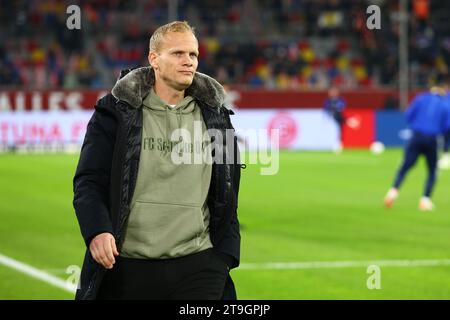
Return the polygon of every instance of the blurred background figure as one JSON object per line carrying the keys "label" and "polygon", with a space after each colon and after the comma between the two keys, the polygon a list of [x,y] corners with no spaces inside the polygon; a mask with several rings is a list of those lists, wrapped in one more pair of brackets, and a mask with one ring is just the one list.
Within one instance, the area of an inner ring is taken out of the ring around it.
{"label": "blurred background figure", "polygon": [[429,91],[417,96],[406,111],[406,116],[407,122],[412,132],[412,136],[405,149],[404,158],[403,162],[398,171],[392,188],[388,191],[384,199],[384,203],[387,208],[390,208],[399,195],[399,189],[408,172],[415,164],[419,156],[423,155],[426,160],[428,177],[427,178],[423,195],[419,203],[419,209],[423,211],[429,211],[433,210],[434,206],[431,200],[431,196],[436,179],[438,151],[438,144],[437,140],[438,136],[444,133],[449,116],[449,112],[447,106],[445,86],[434,86]]}
{"label": "blurred background figure", "polygon": [[339,143],[336,147],[335,151],[338,152],[342,151],[343,145],[343,136],[342,138],[343,130],[343,126],[345,123],[344,111],[346,104],[344,99],[340,95],[338,88],[333,86],[329,90],[327,99],[325,100],[323,108],[336,122],[339,128]]}

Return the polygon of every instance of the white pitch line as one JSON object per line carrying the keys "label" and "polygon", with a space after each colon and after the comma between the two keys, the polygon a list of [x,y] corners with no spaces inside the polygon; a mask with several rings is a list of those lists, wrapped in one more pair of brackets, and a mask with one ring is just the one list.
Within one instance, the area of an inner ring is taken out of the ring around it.
{"label": "white pitch line", "polygon": [[[357,261],[332,261],[302,262],[279,262],[257,263],[243,263],[237,268],[240,269],[246,270],[265,269],[310,269],[333,268],[349,268],[366,267],[373,265],[388,267],[415,267],[438,266],[450,266],[450,259],[445,259],[425,260],[416,259],[412,260],[379,260]],[[41,270],[40,270],[11,258],[0,254],[0,264],[4,265],[29,276],[42,281],[71,293],[75,293],[76,289],[76,286],[70,283]]]}
{"label": "white pitch line", "polygon": [[23,273],[29,276],[34,278],[45,282],[51,285],[72,293],[75,293],[77,287],[72,284],[63,280],[48,273],[11,258],[0,254],[0,264],[11,268],[15,270]]}
{"label": "white pitch line", "polygon": [[450,266],[450,259],[437,259],[435,260],[389,260],[355,261],[333,261],[303,262],[279,262],[257,263],[241,263],[238,269],[309,269],[334,268],[344,268],[367,267],[370,265],[374,265],[388,267],[411,267],[434,266]]}

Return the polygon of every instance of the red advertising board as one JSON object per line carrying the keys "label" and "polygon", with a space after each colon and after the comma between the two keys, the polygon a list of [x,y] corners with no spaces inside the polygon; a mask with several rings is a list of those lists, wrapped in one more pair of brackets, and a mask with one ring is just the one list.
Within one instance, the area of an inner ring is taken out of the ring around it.
{"label": "red advertising board", "polygon": [[[99,90],[45,90],[41,91],[25,90],[3,90],[0,86],[0,112],[5,111],[16,111],[31,110],[35,111],[46,110],[73,110],[92,109],[95,105],[98,99],[108,93],[111,89]],[[327,97],[327,91],[323,90],[319,91],[288,91],[254,90],[236,89],[229,92],[229,101],[241,109],[304,108],[322,108],[324,102]],[[396,97],[397,91],[386,89],[368,89],[366,90],[342,90],[342,96],[346,102],[346,108],[350,109],[363,107],[370,109],[378,109],[383,108],[387,99]],[[413,98],[417,91],[412,91],[409,98]]]}
{"label": "red advertising board", "polygon": [[369,147],[374,140],[375,136],[375,114],[374,110],[366,109],[348,109],[344,111],[345,120],[345,124],[343,128],[342,138],[344,147],[349,148],[364,148]]}
{"label": "red advertising board", "polygon": [[60,110],[74,110],[93,109],[98,99],[109,93],[104,90],[70,90],[26,91],[4,91],[0,90],[0,112],[7,111],[36,111],[49,110],[53,111]]}

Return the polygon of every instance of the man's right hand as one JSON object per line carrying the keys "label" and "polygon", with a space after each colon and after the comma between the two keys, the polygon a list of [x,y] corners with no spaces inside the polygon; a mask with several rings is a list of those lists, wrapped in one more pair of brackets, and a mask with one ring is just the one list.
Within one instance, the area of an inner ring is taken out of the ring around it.
{"label": "man's right hand", "polygon": [[115,262],[114,256],[119,256],[117,249],[114,236],[110,233],[101,233],[94,237],[91,242],[89,246],[89,251],[90,249],[91,254],[95,261],[103,266],[107,269],[112,269]]}

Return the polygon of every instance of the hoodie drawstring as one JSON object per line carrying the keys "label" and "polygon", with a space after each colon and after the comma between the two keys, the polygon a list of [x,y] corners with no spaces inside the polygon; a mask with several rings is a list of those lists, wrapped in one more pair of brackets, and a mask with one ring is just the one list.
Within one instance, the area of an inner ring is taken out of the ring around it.
{"label": "hoodie drawstring", "polygon": [[[165,124],[166,138],[169,140],[167,141],[171,141],[171,134],[169,131],[169,106],[167,106],[165,110],[166,110],[165,115]],[[176,111],[178,129],[181,129],[182,119],[182,112],[181,108],[178,108]],[[180,148],[179,151],[179,156],[181,157],[183,154],[183,148]],[[182,135],[180,135],[179,140],[177,143],[182,143],[183,139]]]}
{"label": "hoodie drawstring", "polygon": [[[181,108],[177,109],[177,116],[178,124],[178,128],[181,129],[181,123],[182,119],[181,112]],[[183,147],[182,141],[183,143],[183,138],[181,134],[179,138],[179,143],[181,144],[181,148],[179,150],[179,156],[181,157],[183,154],[183,150],[184,152],[182,145]]]}
{"label": "hoodie drawstring", "polygon": [[169,110],[167,109],[169,108],[168,105],[165,109],[166,113],[165,111],[165,136],[169,141],[170,139],[170,138],[168,134],[169,126],[169,113],[168,115]]}

